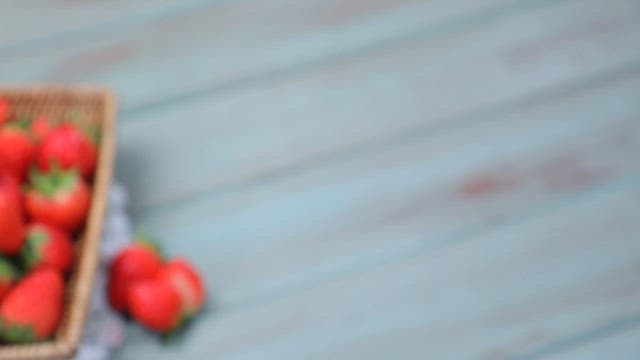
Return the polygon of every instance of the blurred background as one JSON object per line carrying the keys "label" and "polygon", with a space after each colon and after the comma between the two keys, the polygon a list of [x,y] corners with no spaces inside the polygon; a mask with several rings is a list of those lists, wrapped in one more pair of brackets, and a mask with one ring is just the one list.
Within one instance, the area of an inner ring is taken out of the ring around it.
{"label": "blurred background", "polygon": [[207,311],[178,341],[164,344],[132,324],[118,359],[391,359],[639,359],[640,350],[640,3],[636,0],[351,0],[125,1],[5,0],[0,15],[0,80],[2,84],[75,83],[107,85],[118,91],[120,104],[117,177],[131,192],[131,213],[139,227],[157,236],[169,253],[189,256],[204,273],[213,298]]}

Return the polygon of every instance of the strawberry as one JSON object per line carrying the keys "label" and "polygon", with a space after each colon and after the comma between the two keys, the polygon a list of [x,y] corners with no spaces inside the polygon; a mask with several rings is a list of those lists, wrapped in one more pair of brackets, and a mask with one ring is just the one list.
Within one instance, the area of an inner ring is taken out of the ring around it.
{"label": "strawberry", "polygon": [[9,292],[0,306],[0,336],[5,340],[11,342],[25,342],[49,338],[55,332],[61,319],[64,297],[64,285],[63,278],[60,272],[52,268],[43,268],[33,272],[26,277],[13,288]]}
{"label": "strawberry", "polygon": [[59,270],[63,273],[67,272],[72,266],[74,255],[74,251],[73,244],[70,237],[66,233],[51,226],[41,223],[31,223],[27,229],[26,242],[22,250],[22,256],[23,262],[28,269],[50,266]]}
{"label": "strawberry", "polygon": [[65,123],[49,133],[43,141],[36,156],[36,160],[40,169],[46,172],[50,170],[56,163],[64,169],[69,169],[75,167],[79,168],[82,175],[86,180],[92,177],[96,166],[97,158],[97,151],[95,142],[82,130],[77,126],[71,123]]}
{"label": "strawberry", "polygon": [[11,201],[18,205],[20,207],[20,211],[22,214],[23,206],[22,192],[19,181],[12,175],[8,172],[0,172],[0,192],[4,192],[10,197]]}
{"label": "strawberry", "polygon": [[127,294],[129,287],[137,282],[154,278],[161,269],[163,260],[157,249],[147,243],[141,242],[136,242],[126,248],[118,254],[112,262],[110,268],[110,276],[108,286],[108,298],[113,308],[123,313],[127,311]]}
{"label": "strawberry", "polygon": [[180,297],[178,293],[170,283],[159,278],[150,280],[142,281],[132,285],[129,289],[127,295],[127,300],[131,314],[137,321],[151,330],[160,333],[168,333],[178,328],[182,322]]}
{"label": "strawberry", "polygon": [[25,196],[25,205],[27,212],[34,220],[52,225],[66,231],[73,232],[79,229],[83,224],[88,214],[91,201],[91,196],[89,188],[76,169],[66,170],[61,170],[54,166],[49,174],[42,174],[37,169],[32,170],[30,187]]}
{"label": "strawberry", "polygon": [[12,177],[5,174],[0,177],[0,253],[8,255],[14,255],[19,252],[24,242],[25,224],[24,224],[20,198],[19,188],[17,183]]}
{"label": "strawberry", "polygon": [[13,123],[3,126],[0,130],[0,168],[14,175],[17,179],[22,180],[26,177],[27,172],[36,151],[36,147],[27,130]]}
{"label": "strawberry", "polygon": [[169,262],[163,267],[158,276],[171,284],[178,293],[181,299],[182,309],[182,314],[185,318],[189,318],[195,315],[202,309],[206,296],[204,284],[199,274],[189,262],[183,259],[176,259]]}
{"label": "strawberry", "polygon": [[9,105],[8,101],[4,98],[0,97],[0,126],[2,125],[9,120],[11,113],[10,105]]}
{"label": "strawberry", "polygon": [[40,143],[51,133],[53,129],[53,124],[49,117],[43,116],[38,116],[30,121],[29,128],[36,142]]}
{"label": "strawberry", "polygon": [[8,291],[17,279],[17,271],[16,269],[9,260],[3,257],[0,257],[0,299],[4,298]]}

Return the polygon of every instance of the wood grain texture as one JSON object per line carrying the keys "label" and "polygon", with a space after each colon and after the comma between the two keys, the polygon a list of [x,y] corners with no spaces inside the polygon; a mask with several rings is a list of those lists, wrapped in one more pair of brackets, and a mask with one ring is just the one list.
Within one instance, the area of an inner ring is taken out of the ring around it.
{"label": "wood grain texture", "polygon": [[454,239],[474,234],[564,197],[628,176],[640,169],[633,157],[640,152],[640,113],[635,100],[640,87],[640,78],[636,77],[599,88],[568,95],[547,103],[434,132],[429,132],[403,142],[326,164],[280,179],[265,181],[221,194],[216,193],[188,202],[146,212],[138,217],[138,224],[161,235],[167,248],[176,249],[193,259],[211,278],[210,286],[216,289],[216,300],[222,306],[251,303],[296,289],[305,284],[420,247],[436,248]]}
{"label": "wood grain texture", "polygon": [[3,11],[0,17],[0,54],[5,55],[11,53],[18,54],[22,51],[55,47],[67,42],[73,38],[82,38],[115,30],[131,29],[150,21],[156,21],[161,18],[186,11],[193,11],[204,2],[200,0],[186,0],[179,3],[166,0],[122,0],[100,1],[94,0],[80,1],[41,0],[33,1],[11,0],[3,0]]}
{"label": "wood grain texture", "polygon": [[[498,19],[485,26],[413,42],[364,57],[326,67],[276,83],[250,87],[243,91],[221,94],[165,108],[138,116],[126,117],[122,128],[120,159],[117,170],[134,194],[134,203],[137,208],[148,208],[195,196],[204,191],[274,176],[344,155],[395,136],[463,121],[472,122],[475,114],[531,96],[543,95],[570,81],[589,81],[613,76],[607,72],[640,61],[640,36],[629,36],[630,32],[640,33],[640,24],[620,9],[626,7],[632,8],[638,3],[624,0],[606,4],[590,0],[562,2],[524,13]],[[198,176],[183,176],[198,167]],[[582,17],[571,16],[581,11]]]}
{"label": "wood grain texture", "polygon": [[493,359],[509,358],[585,330],[640,311],[640,286],[638,282],[640,245],[635,236],[640,230],[637,214],[640,209],[640,187],[636,178],[572,202],[546,208],[546,212],[519,218],[513,223],[484,235],[477,233],[470,239],[433,252],[413,251],[399,261],[391,261],[315,285],[305,290],[228,313],[209,313],[182,342],[166,348],[134,336],[119,358],[132,359],[143,353],[156,359],[211,356],[236,359],[270,358],[287,359],[322,359],[385,358],[422,359],[426,358]]}
{"label": "wood grain texture", "polygon": [[145,105],[174,100],[191,93],[229,87],[269,73],[300,67],[302,63],[320,62],[337,55],[380,42],[388,42],[418,30],[436,27],[454,19],[463,25],[467,19],[465,15],[489,9],[493,12],[501,12],[500,5],[523,3],[512,0],[490,0],[471,4],[462,0],[413,1],[409,0],[359,0],[346,2],[337,0],[287,0],[262,2],[252,1],[225,2],[195,11],[181,13],[150,22],[133,32],[125,26],[121,31],[110,31],[105,35],[66,41],[52,48],[10,53],[3,57],[0,75],[6,82],[23,83],[33,81],[64,82],[97,82],[113,86],[122,95],[124,111],[140,108]]}
{"label": "wood grain texture", "polygon": [[[41,15],[36,20],[25,2],[10,1],[15,10],[0,14],[0,80],[4,83],[51,82],[97,82],[117,88],[124,105],[117,172],[132,192],[138,226],[158,236],[168,253],[189,257],[203,271],[214,299],[209,309],[182,340],[163,346],[135,326],[118,358],[197,359],[208,357],[241,359],[466,358],[473,359],[634,358],[640,320],[640,245],[635,234],[640,233],[640,105],[640,3],[632,0],[487,0],[377,0],[159,1],[38,1]],[[28,27],[15,37],[5,28]]]}
{"label": "wood grain texture", "polygon": [[631,322],[622,320],[614,324],[613,328],[607,326],[605,333],[594,338],[588,338],[575,346],[568,349],[560,348],[545,356],[549,360],[594,360],[605,359],[628,360],[636,360],[640,353],[640,328],[638,325],[638,318],[631,318]]}

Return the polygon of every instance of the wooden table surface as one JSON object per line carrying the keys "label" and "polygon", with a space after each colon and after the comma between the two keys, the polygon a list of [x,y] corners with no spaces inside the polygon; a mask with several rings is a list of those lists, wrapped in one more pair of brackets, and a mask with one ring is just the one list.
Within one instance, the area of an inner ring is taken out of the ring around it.
{"label": "wooden table surface", "polygon": [[205,314],[181,337],[165,345],[134,325],[117,359],[639,359],[640,350],[640,3],[636,0],[430,0],[365,0],[113,1],[6,0],[0,15],[0,79],[3,84],[43,83],[85,83],[109,85],[118,91],[121,103],[117,176],[132,192],[132,212],[140,228],[158,236],[167,252],[191,258],[205,274],[213,298]]}

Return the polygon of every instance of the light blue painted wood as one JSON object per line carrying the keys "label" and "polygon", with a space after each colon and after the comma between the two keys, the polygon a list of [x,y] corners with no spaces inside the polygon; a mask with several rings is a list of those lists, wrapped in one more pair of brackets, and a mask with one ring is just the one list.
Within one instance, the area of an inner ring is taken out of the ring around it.
{"label": "light blue painted wood", "polygon": [[567,351],[559,351],[546,356],[545,359],[552,360],[596,360],[605,359],[628,360],[637,360],[640,356],[640,326],[639,328],[637,319],[634,327],[629,328],[629,325],[633,326],[634,321],[629,322],[621,321],[620,329],[612,329],[611,332],[605,332],[602,337],[591,338],[575,347],[571,348]]}
{"label": "light blue painted wood", "polygon": [[[474,239],[478,234],[520,217],[530,211],[543,211],[549,204],[576,192],[623,178],[639,169],[629,156],[640,153],[638,113],[634,100],[640,86],[636,78],[617,82],[588,91],[566,94],[557,100],[479,122],[449,129],[435,135],[426,134],[410,143],[321,167],[292,177],[239,190],[233,193],[173,208],[142,220],[142,224],[165,236],[165,244],[170,250],[188,255],[208,274],[209,285],[216,295],[216,309],[191,334],[207,333],[211,337],[223,336],[220,347],[245,346],[243,338],[250,342],[253,337],[243,332],[258,331],[264,322],[259,318],[228,330],[239,338],[230,340],[211,328],[224,314],[240,314],[260,304],[291,296],[302,290],[394,258],[425,249],[436,249],[458,239]],[[190,334],[185,343],[166,351],[184,351],[193,357],[206,342],[190,339]],[[135,354],[151,351],[154,342],[133,337],[131,341],[146,344],[125,350]],[[291,339],[281,350],[293,349],[302,342]],[[471,197],[466,200],[459,199],[454,191],[462,189]],[[331,307],[344,314],[351,312],[337,303]]]}
{"label": "light blue painted wood", "polygon": [[[129,28],[56,43],[54,47],[39,48],[2,55],[0,78],[4,82],[18,83],[33,82],[96,82],[114,86],[121,96],[123,108],[132,110],[139,109],[142,105],[174,100],[188,94],[233,88],[247,82],[260,81],[264,78],[284,76],[292,71],[302,71],[342,57],[354,56],[354,49],[366,50],[405,41],[406,37],[422,36],[449,32],[451,28],[477,26],[478,17],[490,19],[527,8],[547,5],[549,1],[486,0],[481,2],[454,0],[411,1],[407,0],[352,0],[347,3],[339,0],[287,0],[266,2],[250,1],[225,2],[219,5],[150,22],[133,30]],[[613,9],[618,7],[615,2],[606,8]]]}
{"label": "light blue painted wood", "polygon": [[18,54],[29,49],[42,51],[43,48],[60,46],[75,38],[81,38],[115,30],[122,30],[141,25],[147,22],[160,20],[164,17],[196,10],[205,5],[203,0],[185,0],[178,2],[167,0],[122,0],[100,1],[69,1],[47,0],[30,1],[16,0],[2,0],[3,11],[0,15],[0,56],[10,53]]}
{"label": "light blue painted wood", "polygon": [[[333,158],[339,158],[348,153],[394,137],[432,127],[447,126],[460,121],[473,122],[475,114],[497,106],[510,106],[511,102],[531,96],[538,97],[570,81],[588,81],[593,77],[600,80],[630,63],[640,61],[640,36],[628,36],[628,32],[640,34],[640,23],[618,9],[624,5],[633,6],[628,0],[616,1],[617,7],[597,1],[578,1],[563,2],[519,15],[501,18],[486,26],[426,39],[385,51],[324,68],[284,81],[252,87],[242,91],[208,97],[125,119],[122,125],[118,173],[132,190],[135,208],[148,208],[197,195],[201,192],[278,175]],[[616,23],[599,34],[603,23]],[[195,168],[199,169],[197,176],[184,176]],[[572,15],[581,12],[580,18]]]}
{"label": "light blue painted wood", "polygon": [[[403,1],[330,1],[136,2],[41,2],[40,12],[50,15],[14,38],[0,30],[0,82],[99,82],[117,87],[125,105],[118,172],[131,187],[141,226],[160,236],[170,253],[189,256],[205,273],[215,304],[182,341],[163,347],[135,328],[119,358],[198,358],[227,355],[233,358],[534,358],[553,354],[570,359],[609,354],[613,346],[622,359],[637,352],[633,339],[609,331],[640,317],[637,258],[640,254],[638,241],[640,122],[639,6],[637,1]],[[21,1],[14,12],[0,13],[0,27],[36,23]]]}
{"label": "light blue painted wood", "polygon": [[402,258],[321,282],[301,291],[226,313],[213,312],[197,324],[182,342],[168,346],[160,346],[146,337],[135,336],[118,358],[133,359],[143,354],[155,359],[214,357],[236,359],[386,359],[391,358],[414,359],[499,359],[512,357],[630,314],[640,314],[640,288],[637,264],[640,246],[635,235],[640,231],[637,214],[640,209],[640,187],[637,177],[583,197],[551,207],[545,207],[546,211],[515,219],[513,223],[484,235],[480,234],[436,252],[411,252]]}
{"label": "light blue painted wood", "polygon": [[216,290],[216,301],[221,307],[257,302],[345,272],[417,247],[437,248],[453,240],[482,231],[563,197],[628,176],[640,169],[640,164],[632,159],[640,152],[640,111],[635,100],[640,87],[640,78],[632,78],[589,91],[567,94],[547,104],[540,104],[510,113],[481,118],[476,122],[424,134],[404,142],[313,168],[284,178],[261,182],[226,193],[203,196],[196,200],[147,212],[137,218],[139,226],[161,235],[164,245],[172,252],[180,252],[193,259],[209,275],[209,285]]}

